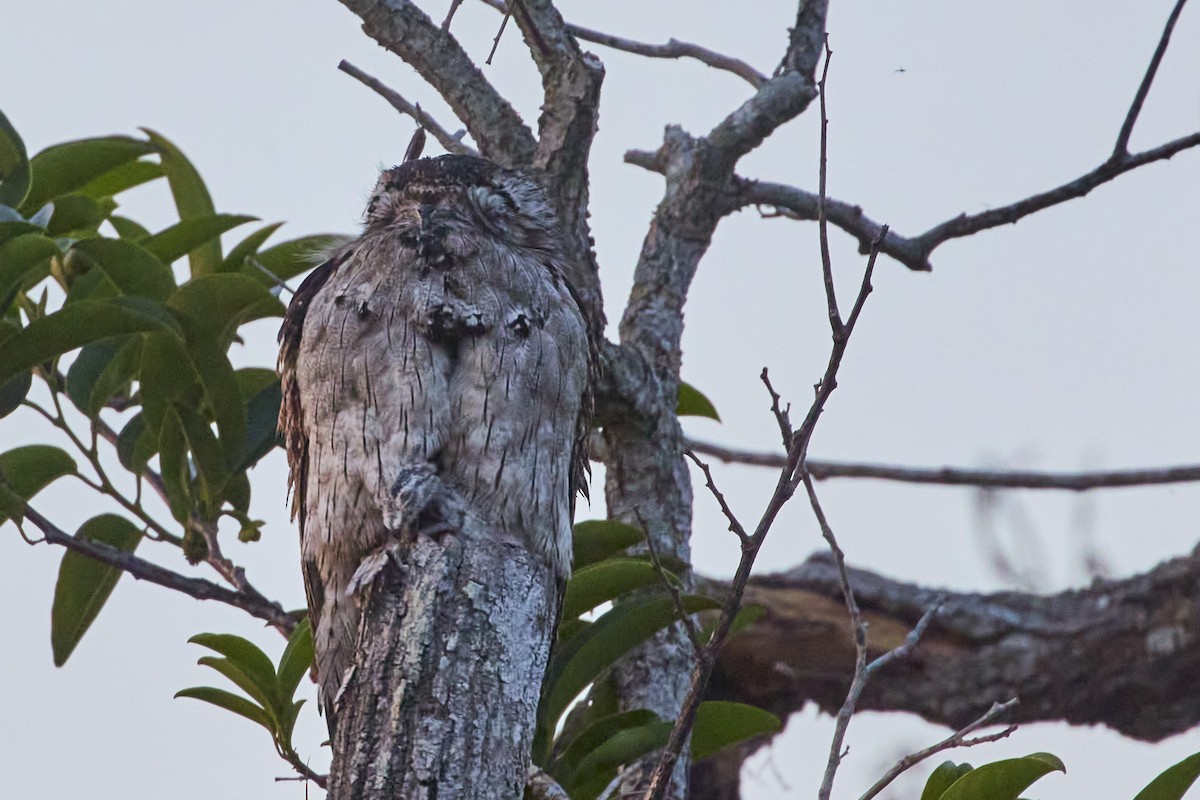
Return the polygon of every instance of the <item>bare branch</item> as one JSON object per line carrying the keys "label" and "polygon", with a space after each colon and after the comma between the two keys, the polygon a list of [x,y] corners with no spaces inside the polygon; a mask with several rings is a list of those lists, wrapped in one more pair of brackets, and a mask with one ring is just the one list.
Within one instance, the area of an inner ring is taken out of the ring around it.
{"label": "bare branch", "polygon": [[1006,738],[1018,728],[1014,724],[994,734],[971,738],[967,738],[972,732],[990,723],[1010,710],[1019,702],[1015,697],[1004,703],[996,703],[983,715],[971,723],[940,742],[906,756],[894,765],[871,787],[861,796],[859,800],[871,800],[898,777],[909,769],[932,755],[950,749],[973,746]]}
{"label": "bare branch", "polygon": [[827,215],[825,210],[827,200],[828,136],[827,97],[826,91],[828,74],[832,54],[826,33],[824,41],[825,58],[821,77],[817,85],[820,108],[820,139],[818,211],[818,223],[821,263],[827,306],[828,321],[835,337],[840,336],[842,332],[842,321],[838,307],[834,282],[828,235]]}
{"label": "bare branch", "polygon": [[[850,326],[843,326],[838,335],[834,335],[829,361],[801,427],[791,432],[788,462],[780,471],[775,490],[752,535],[743,540],[740,560],[712,635],[704,650],[704,657],[698,658],[692,668],[689,686],[669,737],[657,760],[644,796],[645,800],[659,800],[665,796],[681,752],[694,724],[696,710],[703,695],[714,663],[729,634],[733,620],[738,612],[757,555],[778,513],[794,493],[801,479],[811,486],[805,472],[804,461],[808,445],[818,420],[837,383],[836,378],[852,332]],[[870,290],[869,274],[878,253],[878,241],[873,248],[856,305],[862,304]],[[774,410],[781,426],[789,424],[787,414],[780,409],[777,394],[771,389]],[[856,636],[861,639],[860,655],[865,683],[866,631],[864,623]],[[853,597],[846,579],[847,602],[853,609]],[[836,543],[829,531],[828,540],[835,549]],[[729,511],[727,516],[733,524],[737,520]],[[823,533],[829,530],[821,515]]]}
{"label": "bare branch", "polygon": [[[904,711],[955,729],[968,724],[996,702],[1020,695],[1021,704],[1009,719],[1019,723],[1057,720],[1076,725],[1104,725],[1128,737],[1154,742],[1189,729],[1200,721],[1199,619],[1179,617],[1178,608],[1195,604],[1200,580],[1200,560],[1188,553],[1128,579],[1092,581],[1088,586],[1049,594],[1007,591],[988,594],[934,590],[859,569],[848,569],[856,600],[869,625],[868,645],[873,657],[901,644],[919,618],[941,599],[942,606],[920,642],[923,656],[897,663],[873,676],[856,707],[862,710]],[[846,666],[854,657],[854,642],[847,630],[848,614],[841,599],[840,576],[830,553],[821,552],[785,572],[755,576],[746,588],[746,601],[767,607],[769,612],[730,640],[719,656],[723,698],[758,705],[783,718],[812,703],[832,714],[842,705],[851,679]],[[731,583],[700,584],[701,591],[724,592]],[[764,671],[764,662],[778,667]]]}
{"label": "bare branch", "polygon": [[922,616],[915,627],[909,633],[902,644],[878,657],[869,663],[866,668],[869,677],[873,675],[884,667],[894,662],[907,658],[915,648],[944,602],[944,597],[940,596]]}
{"label": "bare branch", "polygon": [[1128,143],[1139,115],[1169,44],[1170,37],[1187,0],[1178,0],[1168,19],[1155,51],[1128,111],[1113,150],[1113,160],[1120,160],[1128,155]]}
{"label": "bare branch", "polygon": [[926,253],[930,253],[943,242],[972,235],[981,231],[1007,224],[1012,224],[1029,215],[1064,202],[1084,196],[1097,187],[1106,183],[1125,173],[1145,165],[1170,158],[1180,152],[1200,145],[1200,132],[1196,132],[1134,155],[1127,155],[1111,158],[1093,170],[1072,181],[1042,193],[1036,194],[1009,205],[972,215],[964,214],[936,226],[916,238]]}
{"label": "bare branch", "polygon": [[[1155,162],[1168,159],[1181,152],[1200,145],[1200,132],[1196,132],[1134,155],[1112,158],[1075,180],[1003,207],[971,215],[964,214],[935,226],[919,236],[908,238],[889,231],[880,244],[880,251],[914,271],[928,271],[932,269],[930,257],[935,249],[948,240],[967,237],[991,228],[1015,223],[1029,215],[1086,195],[1096,188],[1130,171]],[[819,195],[789,185],[751,180],[735,175],[722,199],[725,213],[749,206],[765,206],[777,209],[788,217],[803,220],[819,220]],[[826,202],[825,211],[829,222],[858,240],[860,251],[864,252],[883,227],[865,215],[861,207],[830,198]],[[657,154],[632,149],[625,154],[625,162],[664,174],[667,165]]]}
{"label": "bare branch", "polygon": [[180,592],[199,600],[214,600],[233,606],[267,622],[286,636],[295,628],[296,620],[277,603],[270,601],[252,589],[234,591],[204,579],[184,576],[133,555],[100,543],[72,536],[63,531],[26,503],[24,514],[43,534],[45,542],[61,546],[123,571],[138,579]]}
{"label": "bare branch", "polygon": [[[1136,487],[1200,481],[1200,465],[1186,465],[1147,469],[1075,472],[1054,472],[957,468],[951,467],[927,468],[819,460],[807,460],[809,472],[815,480],[850,478],[887,480],[906,483],[1000,489],[1060,490],[1080,492],[1098,489]],[[688,449],[726,462],[773,468],[783,467],[787,462],[787,454],[740,450],[687,438],[685,442]]]}
{"label": "bare branch", "polygon": [[478,151],[462,142],[462,134],[453,134],[448,131],[418,105],[412,103],[397,92],[363,71],[346,60],[342,60],[339,64],[338,69],[355,78],[387,100],[395,109],[411,117],[425,130],[429,131],[448,152],[459,154],[478,155]]}
{"label": "bare branch", "polygon": [[664,44],[643,43],[575,25],[568,25],[568,30],[578,38],[618,50],[651,58],[674,59],[691,58],[715,69],[729,72],[741,78],[755,88],[761,87],[767,77],[742,60],[715,52],[696,44],[671,38]]}
{"label": "bare branch", "polygon": [[454,16],[464,0],[452,0],[450,7],[444,20],[441,26],[443,31],[448,32]]}
{"label": "bare branch", "polygon": [[490,84],[451,34],[443,30],[410,0],[341,0],[343,4],[362,19],[364,31],[382,46],[398,55],[417,70],[427,82],[439,92],[459,119],[463,120],[483,156],[509,167],[523,166],[532,163],[536,145],[533,135],[507,100]]}
{"label": "bare branch", "polygon": [[[815,221],[819,215],[819,195],[788,185],[735,177],[731,187],[730,200],[737,209],[752,206],[765,206],[776,210],[778,214],[792,219]],[[858,240],[860,252],[867,253],[872,242],[879,237],[883,226],[866,216],[862,207],[827,197],[825,201],[825,214],[830,223]],[[928,271],[932,269],[929,259],[930,252],[918,240],[906,238],[890,231],[880,242],[880,251],[915,271]],[[641,153],[626,154],[626,162],[649,168]]]}
{"label": "bare branch", "polygon": [[683,452],[701,470],[705,477],[707,487],[717,501],[729,524],[729,530],[737,535],[744,547],[748,542],[750,537],[728,504],[723,494],[718,488],[713,480],[709,466],[698,458],[689,448]]}
{"label": "bare branch", "polygon": [[[696,44],[671,39],[665,44],[649,44],[628,39],[567,22],[564,30],[576,38],[614,49],[651,58],[675,59],[692,58],[710,67],[733,73],[757,88],[767,81],[767,77],[742,60],[721,54]],[[505,4],[500,0],[481,0],[498,11],[505,11]]]}
{"label": "bare branch", "polygon": [[831,794],[834,777],[844,755],[843,746],[845,733],[870,674],[867,667],[867,624],[856,601],[847,570],[843,551],[838,544],[817,497],[811,478],[803,471],[802,478],[813,511],[833,558],[836,569],[844,603],[847,609],[855,647],[855,666],[850,688],[836,716],[834,733],[831,739],[830,751],[818,796],[819,800],[828,800]]}
{"label": "bare branch", "polygon": [[491,65],[501,39],[511,16],[513,7],[510,3],[506,8],[500,24],[498,28],[487,57],[484,64]]}

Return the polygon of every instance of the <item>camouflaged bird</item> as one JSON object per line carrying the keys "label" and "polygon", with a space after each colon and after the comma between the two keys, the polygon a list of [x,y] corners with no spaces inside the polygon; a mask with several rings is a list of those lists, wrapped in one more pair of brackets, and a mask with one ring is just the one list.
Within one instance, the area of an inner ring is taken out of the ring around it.
{"label": "camouflaged bird", "polygon": [[568,251],[545,192],[531,178],[476,157],[449,155],[408,161],[383,173],[367,206],[365,231],[310,274],[292,300],[280,332],[283,399],[280,422],[289,460],[294,516],[299,516],[304,576],[313,628],[320,699],[332,730],[338,695],[353,665],[361,611],[360,590],[383,560],[379,554],[424,534],[452,535],[466,514],[479,515],[490,531],[544,556],[561,579],[570,572],[573,499],[583,488],[587,464],[583,446],[594,352],[583,313],[565,277]]}

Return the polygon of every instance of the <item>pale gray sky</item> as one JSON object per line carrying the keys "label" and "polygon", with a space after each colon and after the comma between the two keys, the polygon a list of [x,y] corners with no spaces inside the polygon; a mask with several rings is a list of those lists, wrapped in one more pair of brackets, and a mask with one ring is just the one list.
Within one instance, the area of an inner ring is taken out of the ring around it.
{"label": "pale gray sky", "polygon": [[[812,447],[814,457],[913,463],[1069,469],[1196,462],[1200,277],[1194,243],[1200,199],[1200,154],[1191,152],[1117,180],[1083,199],[936,251],[933,274],[914,274],[882,258],[873,293]],[[175,141],[199,165],[220,210],[288,221],[284,235],[354,230],[378,168],[398,161],[414,125],[335,67],[346,58],[456,125],[412,70],[361,34],[356,18],[333,0],[10,2],[0,29],[1,106],[33,150],[68,139],[153,127]],[[952,216],[1000,205],[1073,178],[1105,160],[1172,4],[1169,0],[979,3],[945,0],[851,3],[834,1],[831,15],[830,192],[910,235]],[[9,525],[0,531],[0,770],[13,797],[304,799],[304,786],[272,780],[288,773],[261,730],[227,713],[171,696],[179,688],[220,679],[194,664],[201,651],[185,640],[200,630],[250,635],[277,655],[283,643],[238,612],[125,579],[65,668],[50,665],[49,611],[60,550],[27,547]],[[688,421],[691,434],[735,446],[769,449],[776,433],[756,376],[765,364],[786,396],[803,405],[823,366],[828,342],[814,226],[744,213],[724,221],[699,274],[687,310],[684,376],[713,398],[725,422]],[[692,62],[649,61],[597,48],[608,69],[593,161],[593,222],[611,319],[619,318],[644,230],[661,191],[661,179],[620,161],[625,148],[655,148],[667,122],[701,133],[748,95],[747,84]],[[820,487],[827,512],[852,562],[900,578],[964,589],[1001,588],[979,552],[970,492],[842,481]],[[1200,487],[1128,490],[1088,496],[1014,494],[1043,548],[1047,590],[1082,582],[1081,549],[1093,541],[1117,575],[1131,574],[1196,545]],[[773,69],[795,6],[791,0],[749,3],[563,0],[570,20],[645,41],[685,38]],[[1131,743],[1107,731],[1030,725],[1005,742],[960,756],[976,762],[1047,749],[1063,757],[1070,771],[1039,783],[1038,797],[1130,797],[1161,768],[1200,748],[1197,732],[1154,746]],[[255,471],[255,513],[270,522],[260,544],[226,546],[262,590],[291,607],[303,605],[295,532],[285,517],[283,459],[277,452]],[[1200,128],[1200,10],[1188,8],[1133,139],[1134,148],[1150,146]],[[749,770],[747,800],[814,796],[832,725],[808,711]],[[864,715],[853,723],[838,798],[855,796],[896,757],[945,734],[901,715]],[[739,168],[743,174],[815,187],[818,127],[812,113],[784,128]],[[782,514],[759,562],[762,570],[788,567],[822,546],[809,512],[799,503]],[[536,118],[540,82],[511,30],[488,73],[531,121]],[[729,574],[738,550],[710,499],[698,488],[694,552],[699,571]],[[718,468],[715,476],[742,516],[755,518],[774,481],[762,469]],[[480,61],[489,48],[499,17],[480,4],[466,3],[454,31]],[[36,505],[67,530],[101,510],[68,485],[41,497]],[[125,211],[161,227],[171,218],[167,195],[158,188],[130,194]],[[266,321],[237,357],[244,364],[272,365],[276,321]],[[838,274],[848,295],[864,263],[845,236],[833,234]],[[324,770],[323,723],[312,712],[301,720],[300,749]],[[27,417],[0,421],[0,449],[46,434]],[[438,18],[448,2],[425,6]]]}

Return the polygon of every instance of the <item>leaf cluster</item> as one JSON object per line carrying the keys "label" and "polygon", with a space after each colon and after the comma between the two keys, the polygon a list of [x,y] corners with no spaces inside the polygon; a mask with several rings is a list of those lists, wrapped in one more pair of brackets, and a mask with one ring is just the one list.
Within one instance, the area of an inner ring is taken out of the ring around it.
{"label": "leaf cluster", "polygon": [[[1027,756],[997,761],[976,768],[967,763],[944,762],[931,773],[919,800],[1019,800],[1022,793],[1038,780],[1052,772],[1065,772],[1066,768],[1060,759],[1050,753],[1035,753]],[[1200,754],[1195,754],[1161,772],[1133,800],[1181,800],[1200,775]]]}
{"label": "leaf cluster", "polygon": [[[119,512],[92,517],[74,535],[129,554],[147,538],[174,545],[193,563],[207,559],[221,517],[235,519],[243,541],[258,538],[260,523],[249,516],[251,491],[247,471],[275,446],[280,389],[273,368],[232,366],[230,352],[247,322],[282,315],[281,283],[311,267],[315,256],[341,239],[330,235],[311,236],[266,246],[279,224],[260,227],[225,252],[221,235],[255,220],[249,216],[218,213],[198,171],[175,144],[150,129],[140,137],[106,136],[57,144],[28,157],[24,142],[8,119],[0,112],[0,417],[38,411],[65,435],[68,447],[37,443],[0,454],[0,519],[22,523],[26,504],[53,480],[70,475],[120,505]],[[64,664],[117,583],[121,571],[68,551],[60,568],[51,625],[55,664]],[[153,231],[121,213],[120,196],[136,188],[166,184],[178,220]],[[144,483],[162,497],[169,519],[161,519],[142,501]],[[117,464],[130,475],[109,477]],[[36,402],[48,395],[51,408]],[[88,432],[75,433],[82,419]]]}

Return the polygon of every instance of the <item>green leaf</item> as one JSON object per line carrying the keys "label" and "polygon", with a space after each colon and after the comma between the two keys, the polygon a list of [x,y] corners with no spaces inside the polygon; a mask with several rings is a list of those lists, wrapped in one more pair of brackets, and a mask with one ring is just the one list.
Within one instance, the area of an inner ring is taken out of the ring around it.
{"label": "green leaf", "polygon": [[242,456],[246,439],[247,411],[235,373],[222,345],[210,331],[195,325],[189,316],[184,324],[187,347],[187,354],[202,385],[206,402],[218,427],[221,449],[227,465],[232,466]]}
{"label": "green leaf", "polygon": [[[586,695],[577,703],[571,706],[570,714],[566,715],[554,738],[552,752],[561,753],[585,731],[603,718],[620,713],[620,701],[617,690],[617,682],[610,673],[590,686]],[[548,738],[546,729],[539,727],[534,734],[534,763],[545,768],[550,761],[550,747],[547,747]],[[578,759],[568,765],[573,769]],[[586,756],[587,752],[581,752],[579,757]]]}
{"label": "green leaf", "polygon": [[322,234],[303,237],[283,242],[257,254],[251,263],[246,263],[242,268],[243,272],[268,286],[275,286],[281,281],[286,281],[316,266],[329,251],[348,242],[350,237],[332,234]]}
{"label": "green leaf", "polygon": [[570,795],[573,800],[593,800],[616,777],[618,769],[623,765],[636,761],[662,747],[669,737],[673,722],[659,721],[618,731],[580,761],[571,779]]}
{"label": "green leaf", "polygon": [[[7,416],[18,408],[27,395],[32,385],[32,371],[25,371],[0,384],[0,418]],[[0,319],[0,346],[9,338],[20,330],[19,326],[6,319]]]}
{"label": "green leaf", "polygon": [[192,505],[186,444],[186,436],[179,416],[172,405],[168,404],[164,410],[159,433],[158,446],[161,475],[170,510],[174,519],[182,524],[186,524],[190,516]]}
{"label": "green leaf", "polygon": [[279,684],[274,666],[268,656],[259,648],[247,639],[231,634],[202,633],[192,637],[187,641],[205,647],[221,655],[244,675],[249,687],[241,686],[246,691],[261,694],[267,701],[262,703],[269,712],[280,707]]}
{"label": "green leaf", "polygon": [[300,682],[313,663],[314,655],[313,635],[310,621],[307,615],[296,627],[289,639],[287,646],[280,660],[277,676],[281,699],[289,700],[292,698]]}
{"label": "green leaf", "polygon": [[[59,478],[76,472],[75,460],[62,449],[48,445],[28,445],[10,450],[0,455],[0,483],[7,487],[20,501],[29,501],[46,486]],[[19,519],[21,508],[14,509],[0,506],[0,523],[14,517]]]}
{"label": "green leaf", "polygon": [[222,264],[222,272],[239,272],[246,266],[245,260],[249,257],[255,255],[268,238],[285,223],[280,222],[267,225],[251,234],[232,248]]}
{"label": "green leaf", "polygon": [[249,469],[282,442],[278,430],[278,421],[282,398],[280,384],[272,372],[272,381],[265,387],[250,397],[246,402],[246,433],[244,446],[240,454],[233,462],[235,470],[240,471]]}
{"label": "green leaf", "polygon": [[276,370],[259,367],[245,367],[237,370],[235,374],[238,385],[243,397],[247,401],[272,385],[280,382]]}
{"label": "green leaf", "polygon": [[207,421],[196,412],[182,406],[175,406],[174,410],[179,415],[195,469],[194,488],[198,490],[200,500],[205,504],[202,516],[206,519],[215,519],[223,497],[223,492],[229,476],[225,461],[225,454]]}
{"label": "green leaf", "polygon": [[[27,221],[13,210],[4,205],[0,205],[0,244],[21,235],[28,234],[39,234],[44,233],[44,228]],[[8,220],[5,214],[11,214],[13,218]]]}
{"label": "green leaf", "polygon": [[139,244],[165,264],[169,264],[190,253],[203,252],[205,247],[213,243],[219,244],[219,236],[228,230],[256,219],[251,216],[223,214],[213,214],[184,219],[173,225],[140,241]]}
{"label": "green leaf", "polygon": [[154,255],[140,245],[128,241],[98,238],[76,242],[72,249],[83,253],[102,269],[123,294],[145,297],[155,301],[165,301],[176,289],[174,277],[170,269]]}
{"label": "green leaf", "polygon": [[0,111],[0,204],[15,208],[21,205],[29,188],[31,172],[28,156],[22,139],[5,115]]}
{"label": "green leaf", "polygon": [[[69,251],[62,260],[64,269],[57,269],[59,260],[55,259],[50,262],[51,272],[60,272],[69,282],[69,288],[63,306],[70,306],[83,300],[100,301],[111,301],[121,296],[120,290],[101,269],[86,269],[86,258],[80,254]],[[74,269],[77,265],[86,271]]]}
{"label": "green leaf", "polygon": [[53,212],[45,228],[48,234],[58,237],[73,236],[77,232],[93,234],[115,207],[111,202],[102,202],[82,193],[70,193],[54,199]]}
{"label": "green leaf", "polygon": [[190,408],[199,408],[203,401],[203,386],[193,364],[185,341],[179,337],[168,333],[152,333],[144,337],[139,377],[142,406],[146,424],[156,437],[163,424],[163,418],[169,405],[174,402]]}
{"label": "green leaf", "polygon": [[692,756],[696,760],[701,760],[709,757],[726,747],[748,739],[777,732],[782,728],[782,723],[776,716],[760,708],[742,703],[722,701],[707,701],[698,706],[691,741]]}
{"label": "green leaf", "polygon": [[117,447],[118,457],[122,465],[137,476],[144,472],[148,462],[158,451],[157,439],[147,427],[143,414],[139,413],[127,423],[118,436]]}
{"label": "green leaf", "polygon": [[631,711],[609,714],[597,719],[581,731],[560,753],[547,771],[565,788],[574,783],[575,769],[580,761],[596,750],[601,745],[619,732],[630,728],[646,726],[663,721],[657,715],[645,708]]}
{"label": "green leaf", "polygon": [[32,386],[32,371],[24,371],[0,384],[0,418],[6,417],[18,408],[28,394]]}
{"label": "green leaf", "polygon": [[[104,605],[123,573],[121,569],[97,561],[69,549],[64,555],[60,565],[51,614],[51,640],[54,664],[60,667],[65,663]],[[113,514],[104,514],[86,521],[76,533],[75,538],[104,544],[125,553],[133,553],[144,534],[129,520]]]}
{"label": "green leaf", "polygon": [[243,666],[228,659],[210,656],[204,656],[198,659],[198,664],[212,668],[247,693],[265,711],[273,726],[273,730],[277,730],[280,718],[278,704],[274,696],[276,691],[272,676],[272,683],[266,687],[260,686],[256,680],[250,676]]}
{"label": "green leaf", "polygon": [[81,300],[35,321],[7,340],[0,356],[0,383],[20,372],[95,341],[123,334],[150,331],[180,331],[178,323],[160,306],[141,298],[121,297],[108,300]]}
{"label": "green leaf", "polygon": [[[232,473],[224,491],[224,499],[233,509],[244,514],[248,514],[251,496],[251,486],[247,475],[243,470]],[[261,532],[257,526],[243,522],[242,526],[239,531],[239,540],[244,542],[249,541],[258,541],[261,537]]]}
{"label": "green leaf", "polygon": [[962,777],[974,769],[969,763],[956,764],[948,760],[937,767],[931,774],[922,793],[921,800],[939,800],[949,787]]}
{"label": "green leaf", "polygon": [[18,208],[27,215],[40,208],[46,203],[67,193],[78,190],[100,176],[152,152],[153,148],[148,143],[128,137],[113,136],[67,142],[45,149],[31,159],[32,180],[29,192]]}
{"label": "green leaf", "polygon": [[714,406],[708,398],[693,386],[685,382],[680,382],[676,412],[677,416],[697,416],[709,418],[720,422],[720,417]]}
{"label": "green leaf", "polygon": [[[621,603],[603,615],[584,631],[560,644],[551,660],[546,680],[546,695],[543,705],[543,724],[550,729],[578,694],[589,684],[612,667],[622,656],[660,630],[676,622],[676,608],[670,596],[650,596]],[[686,595],[681,598],[684,609],[689,613],[721,607],[718,603],[710,598],[694,595]]]}
{"label": "green leaf", "polygon": [[138,223],[125,217],[118,215],[113,215],[109,217],[109,222],[123,240],[127,240],[135,242],[147,238],[151,235],[149,231]]}
{"label": "green leaf", "polygon": [[1047,753],[1036,753],[1025,757],[1003,760],[980,766],[959,779],[942,794],[940,800],[977,800],[982,797],[991,800],[1017,800],[1022,792],[1040,778],[1053,771],[1065,771],[1065,767],[1057,757]]}
{"label": "green leaf", "polygon": [[164,172],[159,164],[139,160],[126,163],[98,176],[79,188],[80,192],[96,198],[111,197],[129,189],[163,176]]}
{"label": "green leaf", "polygon": [[298,717],[300,710],[306,702],[305,700],[300,700],[293,703],[288,710],[286,716],[281,722],[281,729],[277,735],[279,741],[290,746],[295,723]]}
{"label": "green leaf", "polygon": [[1200,753],[1197,753],[1170,767],[1160,774],[1137,795],[1133,800],[1181,800],[1189,789],[1200,775]]}
{"label": "green leaf", "polygon": [[612,556],[644,540],[644,536],[640,528],[615,520],[585,520],[574,525],[573,533],[574,569],[578,570]]}
{"label": "green leaf", "polygon": [[243,275],[223,273],[195,279],[181,286],[169,300],[169,305],[186,313],[213,332],[218,338],[228,340],[238,326],[255,319],[283,315],[285,309],[282,303],[259,283]]}
{"label": "green leaf", "polygon": [[28,285],[27,280],[32,275],[37,275],[39,279],[48,273],[44,268],[51,257],[58,255],[60,251],[56,242],[40,233],[28,233],[11,238],[0,245],[0,313],[6,309],[16,291]]}
{"label": "green leaf", "polygon": [[173,696],[177,698],[183,697],[198,699],[232,712],[252,721],[260,725],[274,736],[275,726],[264,710],[250,701],[240,696],[227,691],[211,687],[191,687],[178,692]]}
{"label": "green leaf", "polygon": [[[766,607],[758,604],[744,604],[736,613],[730,626],[727,638],[732,637],[762,617],[766,611]],[[705,615],[711,617],[701,629],[699,639],[706,644],[711,638],[719,621],[719,615]]]}
{"label": "green leaf", "polygon": [[94,416],[108,401],[113,395],[125,388],[136,374],[140,359],[141,338],[135,334],[105,339],[84,346],[68,370],[66,382],[66,393],[79,410],[89,416]]}
{"label": "green leaf", "polygon": [[628,558],[610,558],[575,570],[566,588],[562,613],[564,619],[572,618],[634,590],[648,586],[659,585],[663,582],[652,563],[644,559]]}
{"label": "green leaf", "polygon": [[[155,131],[142,128],[160,155],[162,167],[171,189],[180,219],[184,221],[193,219],[213,216],[216,212],[211,197],[198,172],[178,147]],[[222,261],[222,251],[219,239],[211,239],[188,254],[192,278],[219,272]]]}

